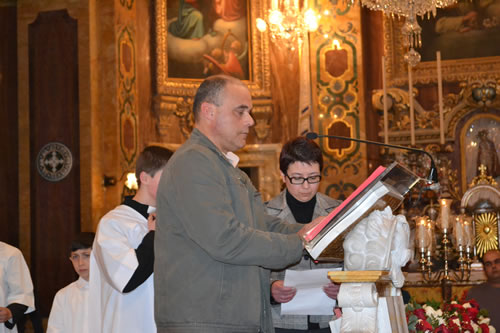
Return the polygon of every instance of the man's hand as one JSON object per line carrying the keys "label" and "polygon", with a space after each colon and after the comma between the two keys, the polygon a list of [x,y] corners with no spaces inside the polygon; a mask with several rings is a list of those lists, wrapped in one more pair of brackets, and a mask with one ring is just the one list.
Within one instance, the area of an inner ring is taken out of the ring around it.
{"label": "man's hand", "polygon": [[286,303],[292,300],[295,295],[297,291],[296,288],[292,287],[287,287],[283,285],[284,281],[282,280],[276,280],[271,286],[271,293],[275,301],[279,303]]}
{"label": "man's hand", "polygon": [[340,286],[339,284],[336,284],[332,282],[323,287],[323,290],[328,297],[332,299],[336,300],[339,292]]}
{"label": "man's hand", "polygon": [[299,230],[297,234],[303,239],[308,231],[310,230],[318,224],[323,220],[324,216],[321,216],[317,218],[306,224]]}
{"label": "man's hand", "polygon": [[9,309],[5,307],[0,307],[0,323],[3,323],[11,319],[12,318],[12,314],[10,310],[11,309]]}
{"label": "man's hand", "polygon": [[150,213],[148,219],[148,230],[151,231],[153,230],[154,232],[156,225],[156,213]]}

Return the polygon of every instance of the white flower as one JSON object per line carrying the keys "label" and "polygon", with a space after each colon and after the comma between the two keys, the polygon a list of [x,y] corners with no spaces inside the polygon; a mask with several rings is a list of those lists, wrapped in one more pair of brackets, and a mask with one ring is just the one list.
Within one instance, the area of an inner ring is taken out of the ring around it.
{"label": "white flower", "polygon": [[470,303],[466,302],[468,303],[464,303],[462,306],[465,308],[470,308],[471,307]]}
{"label": "white flower", "polygon": [[474,332],[478,332],[479,330],[479,325],[478,325],[472,320],[471,319],[470,323],[473,328]]}
{"label": "white flower", "polygon": [[436,309],[435,311],[434,308],[430,306],[424,305],[423,308],[425,311],[427,317],[436,317],[437,315]]}
{"label": "white flower", "polygon": [[443,315],[443,313],[441,309],[438,309],[436,312],[437,316],[442,317]]}
{"label": "white flower", "polygon": [[461,327],[461,324],[459,319],[457,318],[456,318],[451,321],[454,323],[459,327]]}
{"label": "white flower", "polygon": [[450,305],[451,304],[458,304],[457,301],[451,301]]}
{"label": "white flower", "polygon": [[496,333],[496,329],[492,326],[489,325],[488,328],[489,328],[489,332],[492,333]]}
{"label": "white flower", "polygon": [[441,317],[437,317],[438,323],[439,325],[444,324],[442,325],[446,325],[446,321]]}
{"label": "white flower", "polygon": [[482,323],[489,325],[490,323],[490,319],[491,318],[487,317],[480,316],[478,322],[478,324],[484,324]]}

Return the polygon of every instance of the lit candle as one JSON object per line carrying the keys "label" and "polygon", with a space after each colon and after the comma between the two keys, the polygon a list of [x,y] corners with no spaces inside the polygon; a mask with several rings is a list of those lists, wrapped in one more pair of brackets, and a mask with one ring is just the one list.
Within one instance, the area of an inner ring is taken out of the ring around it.
{"label": "lit candle", "polygon": [[410,130],[411,142],[411,146],[415,146],[415,134],[414,113],[413,92],[412,73],[411,65],[409,64],[408,64],[408,82],[409,88],[408,93],[409,97],[410,117]]}
{"label": "lit candle", "polygon": [[472,222],[470,218],[466,218],[465,220],[464,218],[463,228],[464,226],[464,237],[466,241],[466,246],[472,248],[474,245],[474,233],[472,227]]}
{"label": "lit candle", "polygon": [[278,9],[278,0],[272,0],[272,8],[271,8],[273,11]]}
{"label": "lit candle", "polygon": [[428,220],[427,224],[426,225],[427,233],[427,237],[429,240],[428,250],[432,252],[433,252],[434,248],[434,223],[432,220]]}
{"label": "lit candle", "polygon": [[436,54],[438,85],[438,94],[439,110],[439,114],[440,136],[440,144],[443,145],[445,144],[444,129],[444,120],[443,99],[442,75],[441,62],[441,56],[440,51],[437,51]]}
{"label": "lit candle", "polygon": [[384,141],[387,145],[389,141],[388,136],[388,115],[387,94],[386,78],[385,63],[385,56],[382,56],[382,73],[383,95],[383,115],[384,137]]}
{"label": "lit candle", "polygon": [[419,217],[418,219],[417,217],[416,230],[416,246],[420,249],[424,248],[425,250],[429,245],[429,243],[430,239],[429,239],[427,230],[426,225],[427,221],[426,217]]}
{"label": "lit candle", "polygon": [[442,230],[448,230],[450,226],[450,221],[451,203],[452,199],[440,199],[441,208],[440,211],[440,226]]}
{"label": "lit candle", "polygon": [[464,227],[463,223],[462,218],[461,216],[457,216],[455,222],[454,230],[456,246],[457,247],[467,245],[465,244],[464,235]]}
{"label": "lit candle", "polygon": [[294,5],[293,3],[294,7],[294,8],[299,9],[298,0],[294,0]]}

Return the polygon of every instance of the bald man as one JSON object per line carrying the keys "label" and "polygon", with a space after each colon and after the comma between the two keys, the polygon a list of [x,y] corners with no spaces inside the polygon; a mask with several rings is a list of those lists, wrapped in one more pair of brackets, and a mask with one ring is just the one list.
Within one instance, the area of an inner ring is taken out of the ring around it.
{"label": "bald man", "polygon": [[500,250],[489,250],[484,255],[482,259],[487,281],[481,285],[471,288],[468,293],[468,299],[474,299],[479,303],[480,307],[488,310],[491,320],[490,324],[496,328],[500,328],[500,308],[499,304],[500,296]]}

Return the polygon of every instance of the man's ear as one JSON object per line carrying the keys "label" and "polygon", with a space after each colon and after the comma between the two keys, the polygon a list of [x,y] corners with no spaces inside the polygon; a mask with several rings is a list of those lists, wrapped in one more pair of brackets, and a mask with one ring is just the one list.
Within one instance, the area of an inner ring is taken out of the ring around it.
{"label": "man's ear", "polygon": [[212,120],[214,117],[215,109],[215,105],[211,103],[205,102],[204,101],[201,105],[200,112],[201,117],[206,119],[208,120]]}
{"label": "man's ear", "polygon": [[285,182],[286,184],[286,177],[284,173],[280,170],[280,174],[284,184]]}
{"label": "man's ear", "polygon": [[141,184],[148,184],[152,178],[149,174],[143,171],[142,171],[139,176]]}

